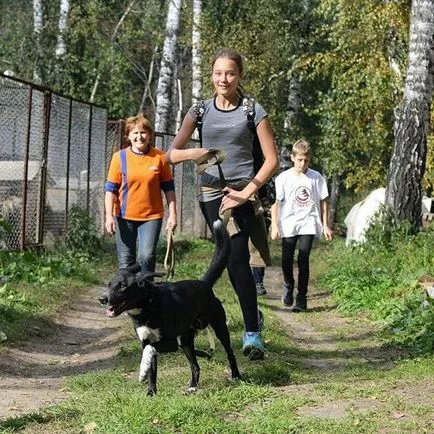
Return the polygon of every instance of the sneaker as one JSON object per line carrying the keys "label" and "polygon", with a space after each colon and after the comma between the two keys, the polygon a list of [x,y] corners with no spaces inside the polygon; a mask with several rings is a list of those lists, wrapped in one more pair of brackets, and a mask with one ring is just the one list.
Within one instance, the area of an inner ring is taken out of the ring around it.
{"label": "sneaker", "polygon": [[242,349],[244,356],[248,357],[250,361],[256,360],[260,360],[264,358],[264,350],[265,352],[263,341],[260,332],[245,332],[243,339],[243,345]]}
{"label": "sneaker", "polygon": [[305,297],[301,298],[299,298],[297,297],[296,303],[293,309],[292,309],[294,313],[306,312],[307,310],[307,302]]}
{"label": "sneaker", "polygon": [[264,326],[264,316],[261,310],[258,309],[258,331],[261,332],[263,330]]}
{"label": "sneaker", "polygon": [[256,292],[258,296],[261,296],[267,294],[267,292],[262,282],[258,282],[257,284],[256,282]]}
{"label": "sneaker", "polygon": [[281,300],[284,305],[288,307],[292,306],[294,302],[293,292],[294,291],[286,286],[284,286],[284,290],[283,295]]}

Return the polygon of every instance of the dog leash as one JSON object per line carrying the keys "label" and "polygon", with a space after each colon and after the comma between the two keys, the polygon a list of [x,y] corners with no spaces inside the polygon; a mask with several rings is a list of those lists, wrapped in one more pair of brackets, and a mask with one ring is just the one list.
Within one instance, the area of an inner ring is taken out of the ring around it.
{"label": "dog leash", "polygon": [[167,242],[166,253],[164,261],[164,267],[166,271],[167,269],[167,278],[166,280],[172,279],[174,275],[175,265],[175,254],[174,241],[173,239],[174,235],[172,229],[168,229],[167,232]]}
{"label": "dog leash", "polygon": [[[224,151],[217,149],[209,149],[207,153],[206,153],[196,160],[197,167],[196,171],[198,175],[204,172],[207,168],[212,166],[217,165],[219,176],[219,180],[220,188],[223,190],[227,185],[222,168],[220,163],[224,161],[226,155]],[[224,212],[223,219],[224,225],[226,226],[229,220],[231,213],[230,209]]]}

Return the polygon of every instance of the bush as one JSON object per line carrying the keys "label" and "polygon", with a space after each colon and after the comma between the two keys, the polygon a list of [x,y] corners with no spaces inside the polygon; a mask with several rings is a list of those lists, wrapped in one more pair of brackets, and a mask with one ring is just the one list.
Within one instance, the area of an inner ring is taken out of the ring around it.
{"label": "bush", "polygon": [[416,233],[406,222],[399,222],[394,219],[392,214],[386,211],[379,214],[374,220],[366,235],[367,240],[364,244],[344,247],[342,239],[334,242],[328,256],[328,270],[320,279],[320,283],[331,290],[340,310],[347,313],[362,311],[369,312],[373,320],[382,325],[390,341],[406,345],[420,352],[432,352],[434,343],[434,305],[418,282],[422,276],[434,276],[434,230]]}
{"label": "bush", "polygon": [[66,236],[66,245],[69,249],[83,253],[91,253],[102,248],[100,238],[94,222],[91,217],[89,217],[87,213],[76,205],[75,205],[70,208],[68,223],[68,230]]}

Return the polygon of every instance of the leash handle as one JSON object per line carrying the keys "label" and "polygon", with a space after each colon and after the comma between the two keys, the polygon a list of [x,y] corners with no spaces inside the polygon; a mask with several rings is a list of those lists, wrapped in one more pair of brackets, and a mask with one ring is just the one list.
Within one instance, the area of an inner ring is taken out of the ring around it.
{"label": "leash handle", "polygon": [[175,265],[175,254],[174,243],[173,236],[174,238],[173,230],[168,228],[167,233],[167,242],[166,253],[164,261],[164,269],[167,270],[167,278],[166,280],[172,279],[174,275]]}

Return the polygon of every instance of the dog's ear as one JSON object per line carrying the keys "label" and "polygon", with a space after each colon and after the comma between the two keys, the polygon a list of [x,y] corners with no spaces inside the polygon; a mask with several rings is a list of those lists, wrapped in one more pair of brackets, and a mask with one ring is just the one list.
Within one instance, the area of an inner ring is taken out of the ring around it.
{"label": "dog's ear", "polygon": [[167,274],[164,272],[159,271],[161,272],[156,271],[158,272],[146,272],[146,276],[144,276],[148,279],[152,277],[163,277]]}
{"label": "dog's ear", "polygon": [[157,274],[154,273],[145,271],[147,272],[143,272],[137,273],[134,277],[136,282],[138,286],[144,289],[148,287],[153,285],[153,282],[149,279]]}
{"label": "dog's ear", "polygon": [[140,286],[144,284],[146,284],[145,283],[151,275],[150,273],[146,272],[139,272],[134,276],[136,281]]}

